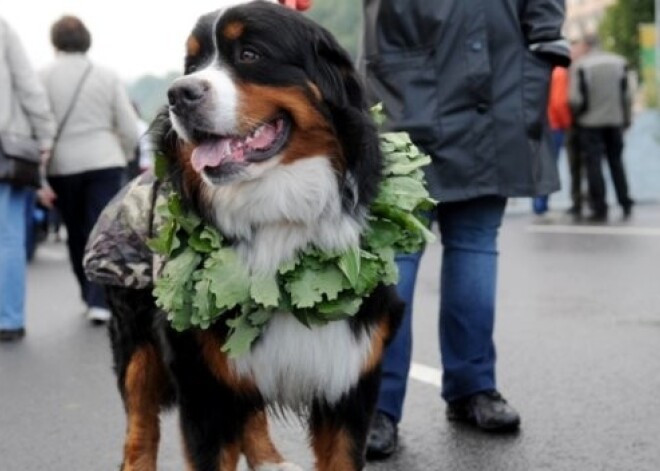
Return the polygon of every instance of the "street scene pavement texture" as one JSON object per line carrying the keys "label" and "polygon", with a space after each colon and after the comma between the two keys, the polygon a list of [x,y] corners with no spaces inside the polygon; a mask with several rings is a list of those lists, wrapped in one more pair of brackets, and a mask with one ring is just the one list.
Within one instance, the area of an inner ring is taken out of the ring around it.
{"label": "street scene pavement texture", "polygon": [[[651,143],[649,149],[628,158],[633,196],[640,195],[632,220],[620,220],[618,208],[612,208],[609,225],[576,224],[563,213],[567,206],[565,195],[553,197],[551,213],[541,218],[530,215],[530,200],[511,200],[501,233],[496,338],[498,350],[498,385],[510,403],[520,411],[523,425],[518,435],[487,436],[468,427],[445,421],[445,406],[439,396],[440,367],[437,337],[439,242],[428,247],[419,276],[414,309],[414,361],[400,433],[400,452],[389,461],[368,464],[367,470],[510,471],[564,470],[597,471],[655,471],[660,469],[660,200],[660,154]],[[0,345],[0,471],[90,471],[118,470],[121,460],[124,426],[124,413],[111,368],[111,356],[106,327],[92,327],[83,317],[84,308],[68,265],[64,242],[49,241],[40,246],[28,273],[27,336],[22,342]],[[313,468],[305,433],[296,417],[285,421],[273,420],[273,437],[287,457],[309,471]],[[176,413],[169,413],[163,420],[159,471],[184,470]],[[627,152],[641,149],[646,133]]]}

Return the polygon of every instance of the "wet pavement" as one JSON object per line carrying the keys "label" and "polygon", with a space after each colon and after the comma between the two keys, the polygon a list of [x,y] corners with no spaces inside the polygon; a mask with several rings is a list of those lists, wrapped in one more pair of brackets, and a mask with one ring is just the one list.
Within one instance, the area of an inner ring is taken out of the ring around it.
{"label": "wet pavement", "polygon": [[[660,204],[660,153],[634,156],[652,163],[643,174],[649,181],[636,187],[645,194],[630,221],[621,221],[615,209],[608,225],[576,224],[561,212],[568,206],[561,194],[552,200],[554,211],[542,219],[529,215],[529,200],[512,200],[502,230],[496,342],[498,346],[498,386],[520,413],[523,421],[520,433],[513,436],[488,436],[446,421],[436,385],[440,377],[436,328],[437,323],[439,246],[434,243],[424,256],[416,294],[414,328],[414,367],[400,431],[401,451],[388,462],[370,464],[367,470],[510,471],[655,471],[660,469]],[[0,346],[0,471],[56,471],[117,470],[120,462],[125,419],[111,369],[111,357],[105,328],[92,327],[82,318],[83,306],[79,301],[63,243],[51,241],[39,247],[28,278],[27,336],[22,343]],[[294,421],[274,424],[273,435],[287,456],[309,470],[311,461],[304,433]],[[164,418],[159,470],[183,470],[175,415]],[[633,189],[639,169],[630,171]]]}

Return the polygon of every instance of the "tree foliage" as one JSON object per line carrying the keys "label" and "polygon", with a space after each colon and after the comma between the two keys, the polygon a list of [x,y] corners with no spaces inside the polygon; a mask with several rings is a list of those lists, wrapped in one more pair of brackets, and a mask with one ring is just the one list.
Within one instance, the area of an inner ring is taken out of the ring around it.
{"label": "tree foliage", "polygon": [[341,45],[355,58],[357,54],[359,39],[362,29],[362,12],[361,8],[362,2],[358,0],[314,0],[308,14],[311,18],[333,33]]}
{"label": "tree foliage", "polygon": [[599,28],[599,36],[604,48],[617,53],[623,55],[634,69],[639,69],[639,38],[638,27],[640,23],[654,22],[654,0],[619,0],[608,8]]}

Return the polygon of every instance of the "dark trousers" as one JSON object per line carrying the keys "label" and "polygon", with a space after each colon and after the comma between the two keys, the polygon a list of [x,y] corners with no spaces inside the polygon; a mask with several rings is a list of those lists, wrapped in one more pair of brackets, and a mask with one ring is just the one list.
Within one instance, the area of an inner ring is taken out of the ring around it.
{"label": "dark trousers", "polygon": [[82,299],[89,307],[96,307],[107,308],[103,286],[88,281],[84,273],[82,262],[86,243],[90,233],[98,217],[105,206],[120,189],[123,168],[118,167],[91,171],[71,175],[50,177],[49,182],[57,196],[56,203],[67,230],[67,241],[71,265],[81,290]]}
{"label": "dark trousers", "polygon": [[575,126],[566,131],[565,144],[566,150],[571,182],[570,183],[570,191],[572,203],[572,207],[577,210],[581,209],[583,205],[582,183],[584,162],[580,151],[579,132]]}
{"label": "dark trousers", "polygon": [[607,159],[618,202],[622,208],[629,209],[632,204],[629,194],[627,179],[622,160],[623,144],[623,135],[621,127],[601,127],[597,128],[580,128],[580,148],[585,160],[592,208],[596,215],[603,215],[607,214],[606,189],[602,169],[603,156]]}

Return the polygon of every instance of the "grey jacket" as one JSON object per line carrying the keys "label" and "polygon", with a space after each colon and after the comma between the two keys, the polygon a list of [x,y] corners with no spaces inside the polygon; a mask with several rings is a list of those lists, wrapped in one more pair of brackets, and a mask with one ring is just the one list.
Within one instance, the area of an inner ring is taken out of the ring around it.
{"label": "grey jacket", "polygon": [[364,0],[365,25],[362,63],[372,98],[383,102],[388,118],[386,125],[389,129],[408,131],[414,141],[432,157],[432,164],[427,169],[427,178],[432,196],[442,202],[458,201],[486,195],[525,196],[548,194],[559,188],[556,165],[552,156],[546,114],[550,76],[553,65],[567,65],[569,61],[568,45],[561,35],[564,12],[564,0]]}
{"label": "grey jacket", "polygon": [[24,49],[17,35],[9,25],[0,17],[0,131],[6,132],[23,136],[34,136],[38,139],[40,147],[45,150],[50,149],[55,131],[55,123],[46,94],[34,70],[28,60]]}
{"label": "grey jacket", "polygon": [[[75,105],[58,141],[55,146],[48,170],[48,175],[67,175],[106,168],[126,166],[127,160],[134,158],[134,150],[138,141],[138,132],[137,117],[133,109],[123,83],[113,71],[94,64]],[[72,99],[76,86],[90,62],[85,55],[78,53],[58,53],[55,61],[39,73],[47,90],[57,122],[61,122]]]}
{"label": "grey jacket", "polygon": [[618,55],[598,50],[594,50],[584,56],[571,67],[570,94],[570,103],[576,117],[577,125],[584,127],[605,127],[612,126],[616,127],[627,126],[630,122],[632,99],[628,84],[627,71],[627,64],[624,58]]}

